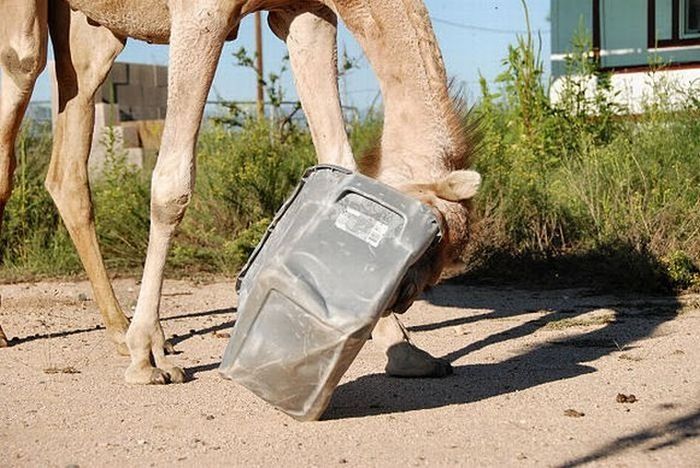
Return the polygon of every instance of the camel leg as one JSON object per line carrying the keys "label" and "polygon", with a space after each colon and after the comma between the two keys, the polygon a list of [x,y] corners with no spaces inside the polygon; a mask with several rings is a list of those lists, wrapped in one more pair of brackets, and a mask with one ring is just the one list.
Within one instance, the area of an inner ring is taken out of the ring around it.
{"label": "camel leg", "polygon": [[78,12],[70,12],[66,4],[55,2],[51,10],[50,27],[55,56],[59,98],[59,112],[54,131],[54,141],[51,160],[45,184],[59,211],[80,257],[92,286],[95,299],[105,324],[108,336],[122,355],[128,353],[125,343],[125,334],[128,327],[128,321],[117,301],[104,265],[96,234],[88,180],[87,163],[90,150],[94,120],[94,94],[107,75],[114,60],[123,47],[124,40],[116,37],[108,30],[102,27],[89,25],[84,15]]}
{"label": "camel leg", "polygon": [[[337,18],[328,8],[311,11],[301,10],[285,10],[272,12],[269,17],[270,26],[277,36],[286,42],[299,97],[308,120],[319,162],[337,164],[355,170],[356,166],[344,127],[337,82]],[[408,333],[394,313],[380,319],[372,334],[374,342],[388,355],[386,370],[390,375],[412,377],[441,377],[452,373],[451,365],[444,360],[435,358],[411,344]]]}
{"label": "camel leg", "polygon": [[292,8],[271,12],[268,17],[269,24],[274,33],[287,44],[298,95],[308,122],[319,163],[340,165],[352,170],[357,169],[345,129],[338,88],[337,63],[337,17],[329,8],[322,6],[309,11]]}
{"label": "camel leg", "polygon": [[2,71],[2,87],[0,91],[0,227],[5,206],[11,195],[13,175],[16,163],[14,147],[21,123],[32,93],[36,78],[45,67],[47,40],[47,7],[46,0],[33,1],[21,0],[7,0],[3,6],[3,14],[12,18],[12,26],[6,23],[0,33],[0,67]]}
{"label": "camel leg", "polygon": [[[182,382],[185,376],[182,370],[170,363],[163,353],[164,336],[158,319],[164,267],[171,240],[191,198],[195,176],[195,147],[204,106],[225,38],[231,27],[232,5],[212,0],[193,2],[184,1],[170,1],[171,25],[168,109],[159,157],[152,176],[150,236],[142,283],[134,316],[127,334],[127,341],[131,355],[131,363],[125,374],[127,382],[140,384]],[[152,366],[150,359],[152,353],[156,367]]]}
{"label": "camel leg", "polygon": [[[2,80],[0,92],[0,230],[5,207],[11,195],[14,170],[16,165],[14,146],[37,77],[44,68],[46,61],[47,33],[47,0],[6,0],[2,7],[5,19],[0,31],[0,68],[2,72]],[[0,325],[0,347],[6,347],[9,342]]]}
{"label": "camel leg", "polygon": [[452,367],[448,361],[434,357],[412,344],[408,332],[394,313],[380,319],[372,333],[372,341],[387,354],[388,359],[385,371],[390,375],[397,377],[444,377],[453,373]]}

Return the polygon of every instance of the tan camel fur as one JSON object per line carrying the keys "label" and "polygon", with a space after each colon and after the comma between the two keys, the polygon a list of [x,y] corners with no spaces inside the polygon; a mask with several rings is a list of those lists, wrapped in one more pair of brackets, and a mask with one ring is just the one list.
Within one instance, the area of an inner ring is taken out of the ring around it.
{"label": "tan camel fur", "polygon": [[[249,13],[268,9],[271,28],[288,46],[299,95],[308,120],[319,161],[357,169],[344,129],[337,90],[336,19],[341,17],[365,51],[379,79],[385,105],[384,132],[375,176],[433,206],[443,223],[445,238],[430,264],[412,279],[400,298],[405,309],[426,286],[435,282],[444,266],[467,240],[468,207],[464,202],[474,194],[481,179],[475,172],[461,170],[468,149],[458,113],[448,94],[444,65],[422,0],[80,0],[53,0],[47,1],[5,0],[3,6],[0,53],[3,74],[1,111],[0,208],[9,196],[14,160],[11,149],[37,73],[44,67],[47,17],[54,49],[59,93],[59,113],[54,136],[54,146],[46,184],[73,239],[90,280],[109,335],[121,352],[130,352],[131,364],[126,371],[126,382],[146,384],[184,381],[185,374],[164,355],[165,338],[158,319],[164,265],[173,234],[191,198],[195,172],[195,147],[204,106],[224,41],[235,37],[240,20]],[[128,37],[170,44],[168,111],[159,156],[152,178],[150,238],[138,301],[130,327],[112,291],[96,239],[86,168],[94,116],[93,97]],[[403,376],[443,376],[452,371],[449,363],[435,358],[413,346],[395,314],[380,319],[372,337],[388,354],[387,372]]]}
{"label": "tan camel fur", "polygon": [[[12,190],[13,175],[16,163],[14,151],[15,141],[37,77],[45,66],[48,33],[47,26],[47,0],[28,1],[24,0],[3,0],[0,11],[0,68],[2,72],[2,86],[0,90],[0,229],[5,207]],[[0,347],[7,346],[7,338],[0,326]]]}

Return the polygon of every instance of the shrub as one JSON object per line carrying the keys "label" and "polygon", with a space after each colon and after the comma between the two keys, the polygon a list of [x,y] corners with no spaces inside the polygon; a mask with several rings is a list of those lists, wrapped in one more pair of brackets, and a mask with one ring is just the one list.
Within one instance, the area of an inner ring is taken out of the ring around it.
{"label": "shrub", "polygon": [[[552,104],[546,97],[548,91],[542,79],[542,69],[532,37],[520,38],[516,46],[511,47],[495,93],[482,78],[482,99],[474,111],[481,121],[483,139],[476,165],[484,176],[483,188],[476,200],[479,221],[471,256],[480,258],[476,268],[483,270],[485,258],[542,258],[610,251],[611,247],[620,249],[614,258],[650,257],[649,262],[629,260],[629,265],[654,265],[669,257],[668,282],[678,287],[689,287],[689,277],[672,252],[683,251],[695,263],[700,257],[700,173],[696,169],[700,153],[700,127],[695,89],[685,90],[686,99],[670,102],[671,84],[652,74],[654,93],[649,97],[643,115],[629,116],[623,106],[615,103],[608,76],[600,72],[582,33],[574,43],[560,103]],[[644,278],[658,283],[658,268],[654,267]],[[591,91],[583,84],[592,80],[599,85]]]}

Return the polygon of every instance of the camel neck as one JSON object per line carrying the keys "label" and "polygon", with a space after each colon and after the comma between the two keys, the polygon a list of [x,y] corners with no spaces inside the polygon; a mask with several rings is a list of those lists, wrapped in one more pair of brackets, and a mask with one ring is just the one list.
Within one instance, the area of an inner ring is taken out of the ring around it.
{"label": "camel neck", "polygon": [[384,103],[385,118],[382,142],[382,157],[377,178],[390,184],[405,183],[406,179],[428,179],[442,176],[451,169],[450,162],[460,148],[460,136],[454,124],[456,113],[448,91],[445,67],[425,6],[421,0],[386,0],[381,2],[362,0],[333,0],[337,9],[350,29],[361,44],[380,82]]}

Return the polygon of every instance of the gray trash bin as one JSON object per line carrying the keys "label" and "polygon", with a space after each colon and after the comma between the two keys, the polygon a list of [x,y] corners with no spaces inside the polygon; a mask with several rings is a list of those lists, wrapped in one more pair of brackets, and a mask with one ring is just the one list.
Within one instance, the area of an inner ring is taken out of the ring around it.
{"label": "gray trash bin", "polygon": [[309,169],[294,193],[279,211],[239,276],[237,286],[239,296],[238,317],[219,369],[222,375],[241,384],[263,399],[299,420],[316,420],[322,415],[338,382],[368,338],[379,317],[391,306],[404,276],[417,261],[440,241],[439,225],[430,208],[382,183],[339,167],[324,165]]}

